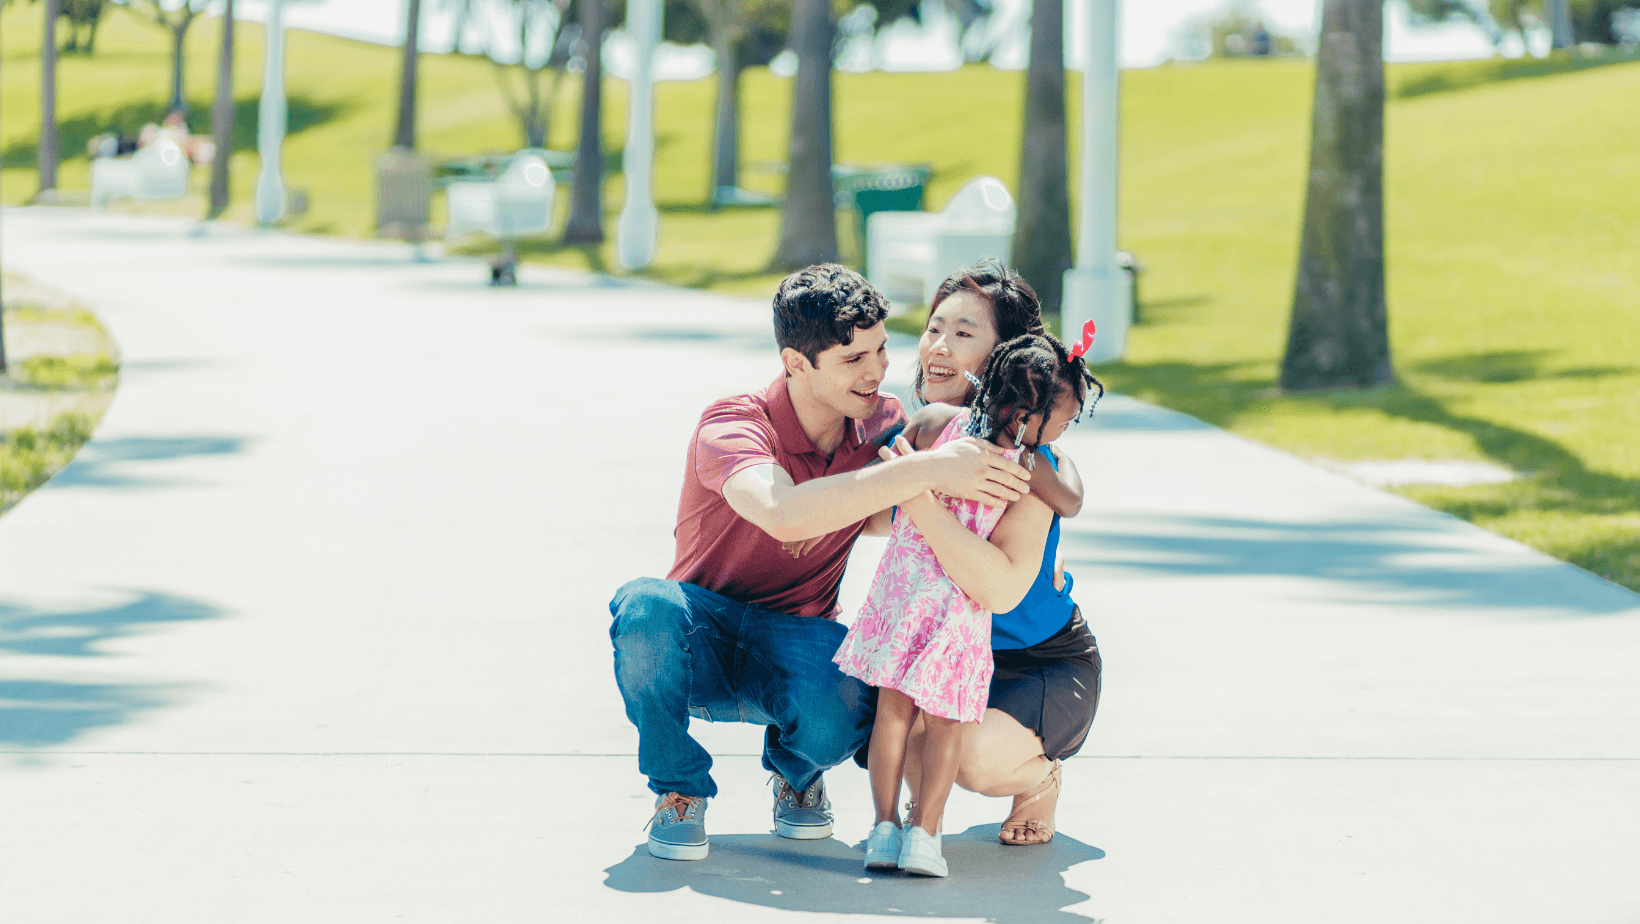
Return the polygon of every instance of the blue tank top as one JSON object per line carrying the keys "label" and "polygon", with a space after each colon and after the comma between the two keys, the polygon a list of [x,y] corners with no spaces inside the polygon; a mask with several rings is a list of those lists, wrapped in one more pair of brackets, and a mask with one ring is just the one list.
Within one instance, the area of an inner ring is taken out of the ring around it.
{"label": "blue tank top", "polygon": [[[1061,532],[1059,515],[1054,514],[1046,542],[1043,560],[1033,584],[1019,605],[1008,613],[992,614],[992,648],[1003,650],[1028,648],[1051,637],[1070,621],[1075,605],[1070,596],[1075,581],[1067,570],[1064,590],[1055,589],[1054,574]],[[1041,451],[1058,470],[1057,458],[1045,446]]]}

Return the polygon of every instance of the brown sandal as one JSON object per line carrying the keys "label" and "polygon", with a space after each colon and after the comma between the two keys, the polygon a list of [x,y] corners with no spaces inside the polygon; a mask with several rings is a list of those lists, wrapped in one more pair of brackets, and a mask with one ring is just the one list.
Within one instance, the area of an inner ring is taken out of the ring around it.
{"label": "brown sandal", "polygon": [[[1057,792],[1062,786],[1062,763],[1056,760],[1045,779],[1028,798],[1017,806],[1000,827],[998,839],[1004,846],[1038,846],[1050,843],[1056,830],[1052,824],[1034,819],[1018,819],[1019,815],[1030,805],[1042,799],[1051,789]],[[1012,832],[1017,839],[1029,834],[1046,835],[1041,841],[1005,840],[1001,835],[1006,832]]]}

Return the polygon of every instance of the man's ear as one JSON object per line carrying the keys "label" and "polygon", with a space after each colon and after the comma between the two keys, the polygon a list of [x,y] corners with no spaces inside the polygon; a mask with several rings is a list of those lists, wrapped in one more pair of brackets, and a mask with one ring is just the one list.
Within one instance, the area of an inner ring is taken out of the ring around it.
{"label": "man's ear", "polygon": [[812,365],[800,351],[788,347],[782,349],[780,354],[782,363],[788,377],[801,377],[813,369]]}

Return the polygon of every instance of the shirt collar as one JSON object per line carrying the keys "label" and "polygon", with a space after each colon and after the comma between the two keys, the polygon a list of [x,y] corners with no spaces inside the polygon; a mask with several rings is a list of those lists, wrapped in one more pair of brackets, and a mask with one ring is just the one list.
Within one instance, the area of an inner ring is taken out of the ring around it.
{"label": "shirt collar", "polygon": [[[789,451],[822,454],[809,438],[798,418],[788,390],[788,378],[783,372],[771,384],[765,393],[771,421],[782,443]],[[838,450],[859,448],[864,442],[864,422],[845,417],[844,438]]]}

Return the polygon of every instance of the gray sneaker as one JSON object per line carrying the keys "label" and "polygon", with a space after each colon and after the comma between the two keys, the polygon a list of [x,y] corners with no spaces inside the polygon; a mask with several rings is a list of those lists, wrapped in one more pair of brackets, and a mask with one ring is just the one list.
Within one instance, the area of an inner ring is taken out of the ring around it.
{"label": "gray sneaker", "polygon": [[704,824],[707,799],[703,797],[689,797],[675,792],[666,794],[658,800],[656,812],[649,822],[648,849],[654,857],[673,860],[699,860],[707,858],[709,846]]}
{"label": "gray sneaker", "polygon": [[825,793],[823,778],[817,777],[808,789],[799,793],[782,777],[776,774],[770,778],[775,784],[775,800],[773,811],[776,833],[780,836],[793,839],[823,839],[831,836],[834,819],[830,802]]}

